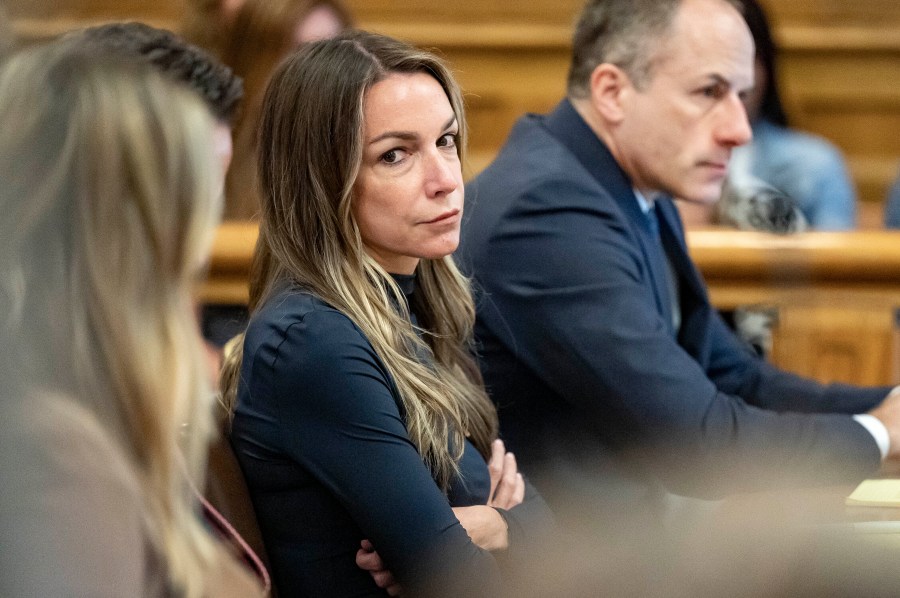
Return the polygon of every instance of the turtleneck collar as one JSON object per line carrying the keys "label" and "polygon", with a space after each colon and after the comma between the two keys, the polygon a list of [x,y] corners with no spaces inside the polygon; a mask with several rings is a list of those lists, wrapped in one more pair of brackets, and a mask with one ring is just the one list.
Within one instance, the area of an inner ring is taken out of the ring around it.
{"label": "turtleneck collar", "polygon": [[399,287],[405,296],[408,298],[413,295],[416,289],[416,274],[395,274],[391,273],[391,276]]}

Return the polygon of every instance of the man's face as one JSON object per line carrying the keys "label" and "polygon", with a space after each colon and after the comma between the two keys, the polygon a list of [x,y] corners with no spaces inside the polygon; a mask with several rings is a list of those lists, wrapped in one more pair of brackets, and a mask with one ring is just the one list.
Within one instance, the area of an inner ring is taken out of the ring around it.
{"label": "man's face", "polygon": [[673,23],[670,38],[660,45],[649,79],[641,90],[630,85],[623,97],[623,117],[613,134],[616,157],[636,188],[648,194],[659,191],[693,202],[709,203],[719,199],[732,148],[750,141],[751,133],[742,99],[753,84],[754,43],[742,16],[732,7],[718,0],[684,0]]}

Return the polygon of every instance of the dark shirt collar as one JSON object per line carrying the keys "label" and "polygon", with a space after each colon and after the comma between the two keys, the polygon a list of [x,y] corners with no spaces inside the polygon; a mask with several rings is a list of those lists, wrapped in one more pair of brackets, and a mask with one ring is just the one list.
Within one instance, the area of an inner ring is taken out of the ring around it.
{"label": "dark shirt collar", "polygon": [[416,281],[416,273],[407,275],[403,274],[395,274],[391,273],[390,275],[399,287],[408,300],[415,292],[417,284]]}
{"label": "dark shirt collar", "polygon": [[[421,305],[420,301],[416,300],[415,295],[417,288],[417,276],[415,273],[410,275],[397,274],[391,273],[390,275],[396,283],[405,297],[406,303],[409,313],[410,320],[418,336],[423,339],[423,332],[419,327],[426,322],[419,312]],[[424,363],[430,361],[431,357],[423,353],[418,352],[420,360]]]}

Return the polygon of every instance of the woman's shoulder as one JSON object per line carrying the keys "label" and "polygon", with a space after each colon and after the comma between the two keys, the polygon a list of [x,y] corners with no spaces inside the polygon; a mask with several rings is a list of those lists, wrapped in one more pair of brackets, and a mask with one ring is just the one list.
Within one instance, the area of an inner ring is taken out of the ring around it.
{"label": "woman's shoulder", "polygon": [[311,375],[320,375],[340,365],[342,360],[349,359],[357,361],[361,358],[380,368],[381,362],[367,337],[348,316],[311,293],[296,289],[284,289],[271,297],[261,309],[251,317],[244,342],[245,359],[249,357],[252,363],[265,365],[267,370],[277,364],[298,374]]}
{"label": "woman's shoulder", "polygon": [[[315,349],[319,351],[332,351],[348,344],[369,346],[369,342],[353,321],[345,314],[311,292],[294,287],[285,287],[268,299],[259,311],[251,316],[243,349],[253,355],[264,347],[283,350],[290,347]],[[300,347],[293,346],[299,343]]]}
{"label": "woman's shoulder", "polygon": [[248,336],[272,334],[281,335],[298,326],[303,330],[311,334],[317,333],[321,331],[340,332],[359,334],[359,330],[348,316],[311,292],[294,287],[284,287],[267,300],[260,310],[251,317],[248,327]]}

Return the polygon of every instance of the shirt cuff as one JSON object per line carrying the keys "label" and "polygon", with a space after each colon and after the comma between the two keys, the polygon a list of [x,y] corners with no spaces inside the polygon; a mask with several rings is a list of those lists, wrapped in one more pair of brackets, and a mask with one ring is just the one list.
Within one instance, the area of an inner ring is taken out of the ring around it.
{"label": "shirt cuff", "polygon": [[886,427],[879,419],[872,415],[866,414],[857,414],[852,416],[855,421],[861,425],[871,434],[879,448],[882,460],[886,458],[890,450],[890,437]]}

